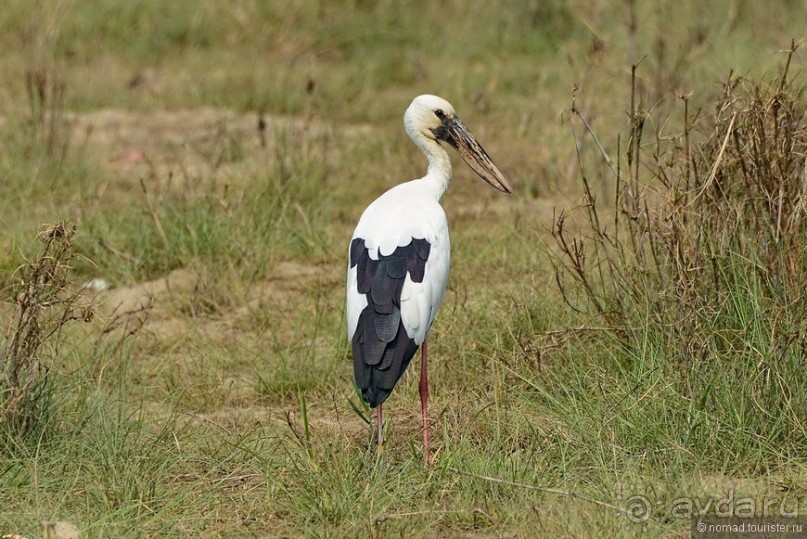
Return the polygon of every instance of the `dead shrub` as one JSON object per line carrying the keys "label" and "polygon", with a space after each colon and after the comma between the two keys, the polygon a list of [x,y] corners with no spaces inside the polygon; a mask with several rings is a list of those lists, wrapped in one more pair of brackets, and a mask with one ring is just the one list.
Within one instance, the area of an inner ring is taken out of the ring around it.
{"label": "dead shrub", "polygon": [[38,255],[18,270],[19,277],[10,290],[13,303],[9,324],[3,328],[4,335],[0,352],[0,425],[16,435],[23,435],[36,431],[51,411],[49,406],[51,394],[49,371],[59,359],[60,347],[64,342],[62,331],[74,321],[89,322],[93,317],[93,310],[81,294],[81,290],[71,286],[69,280],[71,262],[76,256],[72,250],[75,226],[64,222],[44,227],[38,236],[43,245]]}
{"label": "dead shrub", "polygon": [[807,304],[804,283],[807,272],[807,121],[803,88],[795,88],[788,79],[790,61],[798,46],[793,42],[785,67],[773,83],[767,84],[730,76],[709,110],[690,111],[690,97],[678,95],[677,117],[654,117],[631,102],[626,153],[612,161],[579,110],[571,110],[587,129],[608,164],[608,177],[595,178],[613,194],[605,204],[598,200],[590,178],[582,170],[584,217],[569,225],[575,216],[563,212],[554,220],[553,232],[559,251],[554,260],[557,282],[570,307],[601,317],[617,336],[635,344],[652,332],[680,359],[703,359],[714,350],[748,346],[749,310],[757,309],[772,333],[771,354],[796,349],[803,355],[807,346]]}

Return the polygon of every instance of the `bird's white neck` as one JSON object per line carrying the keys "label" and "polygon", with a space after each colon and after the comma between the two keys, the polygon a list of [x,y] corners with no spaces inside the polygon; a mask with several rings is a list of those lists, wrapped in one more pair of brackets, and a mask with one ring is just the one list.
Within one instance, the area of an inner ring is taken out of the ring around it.
{"label": "bird's white neck", "polygon": [[427,174],[421,180],[425,182],[433,193],[438,202],[448,189],[452,179],[452,167],[450,157],[444,148],[436,141],[432,139],[428,139],[424,137],[414,141],[426,157],[428,162]]}

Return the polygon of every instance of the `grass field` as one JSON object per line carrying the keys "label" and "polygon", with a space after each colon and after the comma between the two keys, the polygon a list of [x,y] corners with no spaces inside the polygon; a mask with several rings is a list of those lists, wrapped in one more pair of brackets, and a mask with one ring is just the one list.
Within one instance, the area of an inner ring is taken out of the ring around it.
{"label": "grass field", "polygon": [[[805,36],[803,1],[420,2],[162,1],[7,0],[0,26],[0,533],[40,538],[42,521],[71,521],[85,537],[376,537],[689,536],[691,514],[807,513],[807,294],[807,129],[804,49],[787,52]],[[444,204],[452,231],[453,265],[448,292],[431,334],[434,466],[422,466],[416,373],[406,375],[385,407],[388,443],[375,452],[365,409],[355,393],[343,311],[345,255],[352,230],[364,206],[394,184],[423,175],[426,163],[402,131],[401,116],[414,96],[430,92],[449,99],[517,191],[509,198],[487,187],[459,160]]]}

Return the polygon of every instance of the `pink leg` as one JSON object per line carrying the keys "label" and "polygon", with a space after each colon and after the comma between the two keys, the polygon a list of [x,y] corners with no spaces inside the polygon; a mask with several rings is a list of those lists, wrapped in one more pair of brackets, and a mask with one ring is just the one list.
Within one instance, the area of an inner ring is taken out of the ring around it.
{"label": "pink leg", "polygon": [[419,386],[422,410],[423,432],[424,456],[425,464],[428,466],[430,462],[429,438],[428,423],[428,414],[427,416],[429,393],[428,370],[428,361],[427,340],[423,341],[422,348],[421,377]]}
{"label": "pink leg", "polygon": [[383,427],[382,408],[382,404],[379,404],[377,408],[377,446],[381,446],[383,442]]}

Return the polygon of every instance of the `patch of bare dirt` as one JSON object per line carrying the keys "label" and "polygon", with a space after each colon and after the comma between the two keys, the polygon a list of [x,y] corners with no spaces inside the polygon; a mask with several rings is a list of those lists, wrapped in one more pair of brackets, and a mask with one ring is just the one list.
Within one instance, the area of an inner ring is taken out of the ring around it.
{"label": "patch of bare dirt", "polygon": [[257,308],[269,301],[273,302],[276,307],[284,311],[284,306],[288,306],[287,302],[298,300],[310,285],[319,281],[326,275],[323,267],[293,262],[282,262],[272,272],[266,281],[254,286],[248,295],[252,298],[244,305],[235,310],[234,315],[236,319],[248,316]]}
{"label": "patch of bare dirt", "polygon": [[92,149],[92,154],[108,167],[114,181],[134,183],[145,177],[172,177],[169,186],[176,190],[187,189],[189,185],[210,174],[230,171],[253,170],[266,164],[286,142],[291,141],[297,144],[332,136],[347,137],[364,136],[374,128],[366,125],[341,126],[337,128],[328,122],[320,119],[239,112],[225,109],[197,108],[196,109],[143,111],[104,109],[70,116],[73,133],[72,140]]}
{"label": "patch of bare dirt", "polygon": [[193,291],[199,280],[199,274],[191,269],[178,269],[164,277],[137,285],[121,287],[112,290],[104,300],[105,306],[110,309],[112,313],[120,313],[135,310],[153,305],[156,299],[159,305],[161,299],[168,296],[186,294]]}
{"label": "patch of bare dirt", "polygon": [[193,316],[188,306],[205,300],[205,291],[202,274],[195,268],[178,269],[161,278],[139,284],[103,290],[96,293],[95,303],[104,317],[109,318],[117,316],[132,316],[144,324],[144,330],[156,340],[170,342],[194,334],[223,339],[236,339],[245,332],[254,333],[263,325],[272,324],[274,338],[291,338],[295,331],[295,316],[300,316],[300,298],[305,297],[310,288],[335,273],[333,268],[281,261],[272,271],[269,278],[252,284],[249,289],[236,294],[245,301],[236,300],[230,305],[217,306],[214,314]]}
{"label": "patch of bare dirt", "polygon": [[[254,425],[267,426],[272,425],[277,432],[284,432],[291,437],[304,431],[303,419],[296,407],[261,406],[252,404],[236,407],[223,407],[201,414],[194,414],[194,418],[203,423],[213,426],[227,433],[243,431]],[[310,403],[308,410],[308,422],[312,433],[325,439],[342,439],[353,445],[360,446],[366,445],[369,439],[368,426],[352,411],[346,411],[344,406],[324,403]],[[413,419],[416,426],[420,416]],[[416,435],[421,432],[417,430]]]}

